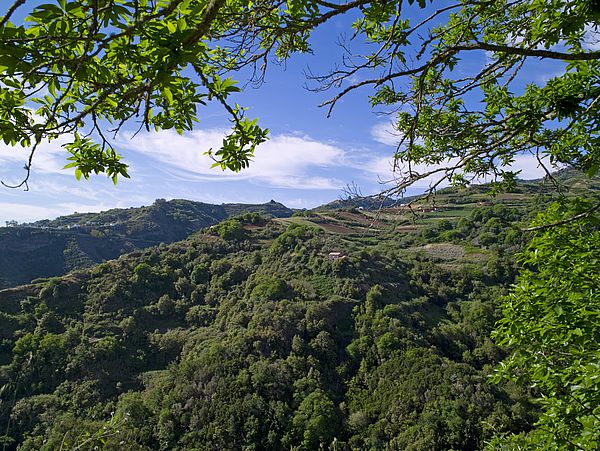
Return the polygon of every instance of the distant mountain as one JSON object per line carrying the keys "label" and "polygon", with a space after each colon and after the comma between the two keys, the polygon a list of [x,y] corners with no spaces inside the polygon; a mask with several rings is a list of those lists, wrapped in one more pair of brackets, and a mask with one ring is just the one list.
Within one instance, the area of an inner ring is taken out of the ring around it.
{"label": "distant mountain", "polygon": [[275,201],[263,204],[227,204],[217,205],[178,199],[168,201],[159,198],[150,206],[122,209],[113,209],[98,213],[77,213],[52,220],[43,220],[28,224],[0,228],[0,289],[29,282],[37,278],[61,275],[73,270],[91,266],[103,261],[115,258],[124,253],[162,243],[170,243],[184,239],[192,233],[228,218],[246,212],[257,212],[269,217],[290,217],[294,211]]}
{"label": "distant mountain", "polygon": [[[36,278],[56,276],[115,258],[127,252],[160,244],[180,241],[199,230],[245,212],[257,212],[269,217],[284,218],[292,216],[293,210],[273,200],[264,204],[249,204],[233,203],[216,205],[179,199],[169,201],[159,199],[150,206],[122,209],[114,209],[98,213],[77,213],[50,220],[45,220],[9,227],[0,227],[0,289],[30,282]],[[557,196],[556,183],[569,189],[567,196],[585,194],[600,197],[600,181],[598,177],[589,179],[577,171],[566,169],[554,174],[554,182],[547,180],[519,181],[516,187],[508,193],[500,195],[497,199],[511,206],[526,210],[535,209],[533,204],[544,203]],[[491,203],[488,185],[474,185],[464,189],[446,188],[438,191],[433,199],[419,202],[421,213],[437,208],[442,208],[449,211],[461,206],[470,209]],[[404,209],[403,205],[413,200],[414,196],[401,199],[381,198],[356,198],[334,201],[316,208],[313,212],[329,212],[354,208],[369,211],[379,211],[383,209]],[[407,222],[413,220],[410,215],[403,217],[403,211],[390,212]],[[332,219],[319,217],[317,223],[325,224]]]}
{"label": "distant mountain", "polygon": [[386,208],[395,206],[405,201],[391,198],[373,197],[351,197],[353,198],[339,199],[320,206],[314,209],[318,211],[335,210],[351,208],[358,208],[368,210],[377,210],[381,208]]}
{"label": "distant mountain", "polygon": [[[558,195],[559,190],[568,196],[600,196],[600,177],[596,176],[592,178],[585,177],[581,171],[569,168],[560,170],[552,174],[552,180],[548,177],[531,180],[517,180],[516,186],[510,190],[510,195],[517,196],[523,195],[525,199],[532,195],[547,195],[552,197]],[[356,208],[367,210],[375,210],[398,207],[421,198],[421,194],[404,197],[383,197],[379,196],[367,197],[354,197],[336,200],[318,207],[314,211],[325,211]],[[437,204],[447,202],[455,204],[470,203],[476,198],[480,200],[491,200],[489,184],[476,184],[463,188],[449,187],[438,190],[427,202]]]}

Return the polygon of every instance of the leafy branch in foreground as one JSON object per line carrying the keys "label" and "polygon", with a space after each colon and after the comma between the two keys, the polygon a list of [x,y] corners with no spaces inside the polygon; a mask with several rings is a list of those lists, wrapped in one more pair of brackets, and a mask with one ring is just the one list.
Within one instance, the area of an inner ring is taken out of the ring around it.
{"label": "leafy branch in foreground", "polygon": [[[527,250],[520,257],[524,267],[510,295],[504,302],[503,315],[494,334],[500,343],[513,351],[499,368],[497,378],[515,380],[534,388],[538,392],[537,401],[544,410],[535,430],[531,434],[510,438],[517,445],[534,445],[539,449],[597,449],[600,442],[600,300],[600,278],[598,272],[600,261],[599,217],[587,214],[577,221],[563,222],[558,226],[538,230]],[[564,211],[564,207],[557,204],[536,221],[541,224],[555,223],[593,208],[588,203],[578,202],[573,211]],[[491,447],[506,444],[505,439],[497,439]]]}
{"label": "leafy branch in foreground", "polygon": [[[447,180],[458,186],[485,179],[513,184],[518,172],[510,167],[523,154],[531,154],[549,172],[552,167],[576,167],[593,177],[600,165],[598,123],[600,100],[600,52],[591,50],[598,44],[597,29],[600,10],[595,2],[583,1],[535,2],[525,1],[455,2],[438,9],[427,8],[418,20],[409,19],[410,15],[419,16],[406,2],[373,3],[364,9],[365,14],[354,22],[354,39],[341,43],[346,54],[342,64],[324,75],[312,75],[315,91],[342,87],[334,97],[322,104],[330,113],[342,98],[359,89],[372,88],[371,105],[393,115],[393,129],[398,137],[398,145],[394,158],[396,174],[385,193],[392,195],[399,194],[418,179],[430,180],[430,193]],[[364,37],[373,50],[365,52],[363,43],[356,36]],[[531,70],[539,73],[546,69],[547,77],[531,77]]]}
{"label": "leafy branch in foreground", "polygon": [[[0,22],[0,90],[1,138],[7,143],[31,148],[32,155],[40,141],[78,132],[101,143],[102,150],[110,146],[105,133],[115,134],[130,121],[142,128],[190,130],[198,119],[198,108],[213,100],[223,105],[232,120],[232,133],[224,139],[222,148],[211,154],[221,168],[237,171],[247,166],[257,145],[266,139],[266,130],[244,117],[244,109],[229,103],[228,95],[238,90],[231,77],[249,76],[252,83],[260,86],[271,58],[285,59],[297,52],[311,51],[310,33],[339,16],[350,15],[355,18],[350,31],[354,39],[340,42],[346,54],[332,71],[323,75],[310,75],[315,90],[338,89],[337,93],[322,105],[331,111],[343,97],[359,89],[370,88],[371,105],[392,114],[399,141],[394,157],[397,173],[387,193],[398,194],[417,179],[431,178],[432,192],[446,178],[459,185],[487,177],[512,184],[516,172],[509,167],[523,153],[532,153],[543,166],[574,166],[593,176],[600,167],[598,125],[600,90],[600,52],[595,50],[600,9],[592,0],[547,2],[500,0],[455,2],[436,9],[424,1],[398,0],[383,2],[356,0],[341,3],[318,0],[271,1],[217,0],[117,0],[109,2],[60,0],[26,10],[27,2],[14,1]],[[553,75],[533,80],[527,74],[533,66]],[[17,11],[27,16],[22,25],[10,21]],[[100,167],[108,167],[112,157],[97,157]]]}
{"label": "leafy branch in foreground", "polygon": [[[229,51],[215,44],[230,30],[243,3],[227,3],[223,0],[202,1],[182,0],[152,2],[116,0],[109,2],[87,1],[61,1],[39,5],[27,13],[24,23],[16,24],[10,20],[15,11],[26,6],[22,1],[14,2],[2,19],[0,30],[0,113],[3,119],[0,125],[0,138],[7,144],[29,148],[30,153],[25,176],[20,183],[4,185],[14,187],[27,186],[35,152],[41,142],[65,135],[73,139],[66,147],[77,178],[94,173],[105,173],[115,180],[119,175],[126,176],[128,170],[109,141],[128,123],[135,123],[141,129],[174,129],[179,133],[190,130],[197,119],[197,108],[216,98],[234,118],[232,132],[225,140],[229,151],[220,156],[221,167],[236,171],[247,165],[257,144],[265,140],[267,132],[255,124],[250,128],[241,108],[229,106],[226,100],[228,94],[235,91],[233,81],[219,75],[231,67],[234,60]],[[202,77],[196,81],[184,72],[192,66]]]}

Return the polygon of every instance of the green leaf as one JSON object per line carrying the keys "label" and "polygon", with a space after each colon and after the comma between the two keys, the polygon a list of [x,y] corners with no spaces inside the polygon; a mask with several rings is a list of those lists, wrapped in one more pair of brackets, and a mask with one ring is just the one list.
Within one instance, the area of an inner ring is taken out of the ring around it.
{"label": "green leaf", "polygon": [[173,103],[173,95],[170,89],[171,88],[165,87],[163,89],[163,94],[165,97],[168,103],[171,104]]}

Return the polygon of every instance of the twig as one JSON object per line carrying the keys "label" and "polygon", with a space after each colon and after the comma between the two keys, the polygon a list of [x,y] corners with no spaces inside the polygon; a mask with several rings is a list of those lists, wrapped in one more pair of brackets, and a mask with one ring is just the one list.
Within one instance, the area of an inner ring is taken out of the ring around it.
{"label": "twig", "polygon": [[2,28],[7,24],[10,19],[10,18],[16,10],[18,8],[23,5],[26,1],[27,0],[16,0],[11,6],[8,10],[6,15],[0,20],[0,28]]}

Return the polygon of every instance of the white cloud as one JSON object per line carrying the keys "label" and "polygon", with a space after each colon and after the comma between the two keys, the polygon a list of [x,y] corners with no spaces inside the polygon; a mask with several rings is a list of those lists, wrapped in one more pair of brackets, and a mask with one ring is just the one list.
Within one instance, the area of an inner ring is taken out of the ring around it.
{"label": "white cloud", "polygon": [[[529,180],[542,178],[546,176],[546,172],[543,167],[537,159],[536,156],[528,153],[529,154],[521,154],[516,156],[514,161],[510,166],[511,171],[521,171],[518,176],[520,179]],[[559,167],[551,165],[547,158],[541,158],[543,163],[550,172],[553,172],[559,169]]]}
{"label": "white cloud", "polygon": [[524,42],[525,37],[523,35],[519,35],[511,32],[506,33],[506,45],[511,46],[517,46]]}
{"label": "white cloud", "polygon": [[[390,122],[385,122],[379,123],[371,127],[371,137],[376,141],[383,144],[390,146],[396,147],[399,145],[403,135],[395,128],[393,122],[389,121]],[[414,143],[418,145],[424,145],[424,140],[420,137],[416,137]],[[406,140],[404,144],[407,144],[408,140]]]}
{"label": "white cloud", "polygon": [[0,226],[3,226],[4,221],[11,220],[15,220],[21,222],[28,222],[44,218],[52,218],[64,214],[64,210],[60,207],[56,206],[52,207],[45,207],[28,204],[16,203],[0,202]]}
{"label": "white cloud", "polygon": [[383,144],[391,146],[396,146],[400,143],[401,136],[398,132],[394,127],[392,122],[382,122],[375,125],[371,128],[371,137],[376,141]]}
{"label": "white cloud", "polygon": [[[68,154],[62,145],[68,142],[70,137],[66,136],[49,142],[47,141],[42,142],[37,148],[32,163],[32,170],[37,172],[61,174],[66,175],[72,175],[72,171],[62,169],[68,163],[67,158]],[[28,161],[30,149],[19,146],[9,146],[1,143],[0,148],[0,163],[4,165],[9,164],[19,165],[22,169]]]}
{"label": "white cloud", "polygon": [[316,141],[307,136],[272,135],[270,139],[258,147],[249,168],[237,173],[211,168],[213,161],[203,153],[209,149],[218,149],[222,141],[225,131],[212,129],[191,132],[181,136],[172,131],[164,131],[156,133],[140,135],[130,140],[121,142],[121,146],[154,159],[162,165],[162,169],[183,181],[204,180],[218,181],[249,180],[275,187],[307,189],[337,189],[344,184],[335,178],[321,175],[315,172],[324,169],[334,169],[340,165],[344,159],[344,151],[333,145]]}
{"label": "white cloud", "polygon": [[372,174],[373,174],[382,179],[387,179],[394,176],[393,165],[393,159],[386,157],[379,157],[365,163],[363,167],[367,171]]}
{"label": "white cloud", "polygon": [[77,182],[72,174],[68,174],[72,177],[72,180],[68,179],[64,179],[59,182],[57,178],[42,177],[39,181],[34,172],[34,179],[29,186],[30,190],[33,195],[40,195],[49,196],[58,199],[67,195],[71,198],[76,197],[96,201],[101,201],[105,199],[107,194],[103,189],[99,180],[94,180],[90,182],[83,181]]}

